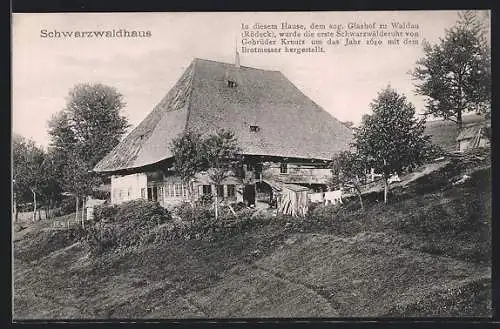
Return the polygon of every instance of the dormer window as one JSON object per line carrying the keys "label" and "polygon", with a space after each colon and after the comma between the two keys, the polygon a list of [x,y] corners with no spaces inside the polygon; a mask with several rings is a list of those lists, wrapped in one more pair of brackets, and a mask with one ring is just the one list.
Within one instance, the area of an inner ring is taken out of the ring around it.
{"label": "dormer window", "polygon": [[256,132],[260,131],[260,127],[256,125],[251,125],[250,127],[250,131],[252,132]]}
{"label": "dormer window", "polygon": [[235,88],[236,86],[236,82],[232,80],[227,80],[227,86],[230,88]]}
{"label": "dormer window", "polygon": [[287,163],[283,162],[280,165],[280,173],[283,174],[287,174],[288,172],[288,168]]}

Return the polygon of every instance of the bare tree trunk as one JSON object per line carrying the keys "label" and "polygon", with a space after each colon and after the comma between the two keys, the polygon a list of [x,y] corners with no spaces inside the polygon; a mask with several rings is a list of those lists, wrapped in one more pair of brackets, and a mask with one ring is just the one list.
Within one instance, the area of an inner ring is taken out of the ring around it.
{"label": "bare tree trunk", "polygon": [[48,218],[52,218],[51,208],[52,204],[52,199],[49,199],[47,207],[47,216]]}
{"label": "bare tree trunk", "polygon": [[217,221],[218,217],[218,195],[216,190],[215,197],[215,218]]}
{"label": "bare tree trunk", "polygon": [[84,225],[85,218],[86,200],[84,197],[82,207],[82,215],[81,220],[82,228],[85,228],[85,223]]}
{"label": "bare tree trunk", "polygon": [[76,202],[75,217],[75,221],[78,222],[79,220],[78,216],[79,214],[79,198],[77,195],[75,198]]}
{"label": "bare tree trunk", "polygon": [[457,111],[457,124],[459,129],[463,128],[462,127],[462,111],[463,110],[459,109]]}
{"label": "bare tree trunk", "polygon": [[358,197],[360,202],[361,210],[364,211],[364,205],[363,203],[361,191],[357,190],[358,194]]}
{"label": "bare tree trunk", "polygon": [[37,201],[36,200],[36,193],[33,189],[32,191],[33,195],[33,222],[37,221],[36,220]]}
{"label": "bare tree trunk", "polygon": [[189,198],[191,207],[194,207],[195,202],[194,187],[194,181],[193,183],[190,179],[187,184],[188,188]]}
{"label": "bare tree trunk", "polygon": [[384,174],[384,203],[387,204],[389,184],[388,186],[388,180],[386,176]]}

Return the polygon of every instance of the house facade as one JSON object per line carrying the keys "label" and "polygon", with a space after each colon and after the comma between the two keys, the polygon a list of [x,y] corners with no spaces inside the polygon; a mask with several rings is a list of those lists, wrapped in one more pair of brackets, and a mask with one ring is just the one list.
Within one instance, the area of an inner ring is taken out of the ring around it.
{"label": "house facade", "polygon": [[[351,130],[307,97],[280,72],[240,66],[237,54],[236,64],[232,64],[200,59],[194,59],[177,82],[147,117],[108,154],[97,164],[94,171],[111,175],[111,204],[142,198],[157,201],[166,207],[192,199],[197,200],[207,195],[216,195],[231,202],[244,202],[248,204],[259,202],[272,202],[275,184],[297,184],[313,190],[324,190],[331,174],[327,166],[329,161],[336,153],[349,149],[353,137]],[[171,151],[171,141],[186,131],[195,131],[205,136],[215,133],[219,128],[233,131],[239,143],[243,161],[242,168],[225,180],[221,186],[216,186],[204,172],[200,174],[188,185],[173,171],[173,159]]]}

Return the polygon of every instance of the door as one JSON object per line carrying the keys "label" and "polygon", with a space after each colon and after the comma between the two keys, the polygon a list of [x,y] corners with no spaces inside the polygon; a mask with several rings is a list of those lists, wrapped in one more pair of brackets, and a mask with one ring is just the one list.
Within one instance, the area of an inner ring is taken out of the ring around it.
{"label": "door", "polygon": [[255,205],[255,198],[256,194],[255,189],[255,185],[245,185],[244,190],[243,196],[243,200],[248,206],[253,205]]}

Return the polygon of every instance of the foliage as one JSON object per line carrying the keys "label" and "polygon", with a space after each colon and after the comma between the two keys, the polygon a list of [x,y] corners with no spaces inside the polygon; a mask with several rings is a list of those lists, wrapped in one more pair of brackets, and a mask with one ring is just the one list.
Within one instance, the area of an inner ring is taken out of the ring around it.
{"label": "foliage", "polygon": [[49,134],[51,138],[50,148],[53,155],[53,163],[65,190],[72,193],[78,199],[90,194],[94,188],[103,182],[103,178],[91,171],[95,165],[114,147],[118,144],[128,125],[126,119],[120,113],[124,106],[123,97],[115,88],[98,83],[94,84],[77,84],[69,93],[66,107],[51,118],[49,122]]}
{"label": "foliage", "polygon": [[205,209],[204,216],[198,216],[187,229],[185,235],[187,238],[210,241],[222,241],[235,235],[245,232],[250,232],[255,229],[269,224],[271,221],[275,220],[275,217],[268,215],[254,215],[254,211],[245,210],[240,212],[235,216],[229,213],[223,213],[215,219]]}
{"label": "foliage", "polygon": [[71,198],[65,197],[67,198],[63,198],[60,203],[60,210],[59,215],[65,215],[70,214],[75,212],[76,210],[75,200]]}
{"label": "foliage", "polygon": [[[178,170],[183,180],[191,182],[199,172],[207,172],[210,178],[216,185],[220,185],[228,177],[235,172],[241,162],[239,154],[240,150],[237,139],[231,131],[223,130],[219,130],[217,133],[204,138],[200,134],[188,131],[184,134],[173,141],[171,148],[174,158],[174,168]],[[215,194],[215,216],[218,217],[218,210],[217,197]],[[210,200],[203,199],[202,203],[206,203]],[[189,184],[191,192],[193,196],[191,184]]]}
{"label": "foliage", "polygon": [[60,199],[61,188],[55,171],[52,157],[50,152],[48,153],[40,147],[36,145],[34,141],[15,134],[14,133],[12,146],[13,162],[13,178],[14,182],[13,187],[16,199],[16,204],[29,202],[33,202],[33,206],[35,206],[34,199],[36,196],[36,204],[43,204],[52,203]]}
{"label": "foliage", "polygon": [[[216,134],[209,136],[204,143],[204,153],[208,166],[208,174],[210,178],[215,184],[217,186],[221,185],[226,178],[230,176],[231,172],[235,172],[241,162],[240,156],[237,154],[241,151],[238,145],[238,142],[232,131],[220,130]],[[216,193],[215,198],[215,217],[218,218],[218,199]]]}
{"label": "foliage", "polygon": [[460,14],[460,19],[456,25],[446,31],[445,37],[440,39],[437,44],[424,43],[424,57],[418,61],[415,69],[412,74],[416,81],[416,92],[426,97],[427,114],[456,122],[460,127],[462,123],[462,113],[472,111],[489,114],[491,97],[491,52],[486,35],[486,28],[474,12],[468,11]]}
{"label": "foliage", "polygon": [[96,207],[94,217],[94,221],[87,230],[87,241],[94,252],[100,253],[110,249],[132,247],[142,242],[150,230],[161,224],[171,220],[171,214],[156,202],[147,201],[142,199],[126,202],[119,205],[108,205]]}
{"label": "foliage", "polygon": [[208,166],[209,176],[216,185],[220,185],[225,178],[227,178],[231,171],[235,169],[241,161],[238,154],[241,151],[238,145],[238,141],[232,132],[224,130],[219,130],[216,134],[209,136],[204,143],[204,155]]}
{"label": "foliage", "polygon": [[353,186],[358,194],[361,206],[363,209],[363,203],[361,193],[361,187],[365,180],[365,174],[367,170],[366,161],[360,154],[348,151],[343,151],[334,157],[331,164],[332,174],[332,178],[331,183],[334,185]]}
{"label": "foliage", "polygon": [[202,205],[191,206],[191,205],[184,203],[174,208],[174,213],[181,218],[181,220],[187,223],[193,223],[198,221],[202,221],[209,220],[213,217],[211,212],[208,206]]}
{"label": "foliage", "polygon": [[416,119],[414,106],[408,101],[404,95],[399,95],[392,87],[388,87],[379,93],[377,98],[370,104],[373,114],[365,116],[361,126],[355,129],[355,140],[354,144],[360,156],[365,160],[367,167],[372,167],[378,172],[382,172],[385,183],[385,202],[387,202],[387,179],[395,172],[400,173],[405,169],[423,164],[430,142],[429,136],[424,136],[425,119]]}
{"label": "foliage", "polygon": [[171,149],[174,160],[173,168],[179,174],[180,178],[189,186],[190,191],[190,195],[192,195],[192,181],[198,172],[208,169],[208,165],[204,156],[203,147],[203,139],[199,133],[188,131],[172,141]]}
{"label": "foliage", "polygon": [[36,145],[34,141],[25,139],[24,137],[15,134],[13,137],[12,151],[13,155],[13,169],[14,189],[17,198],[19,202],[28,202],[32,201],[32,190],[38,191],[43,182],[44,176],[42,172],[44,159],[44,151]]}

